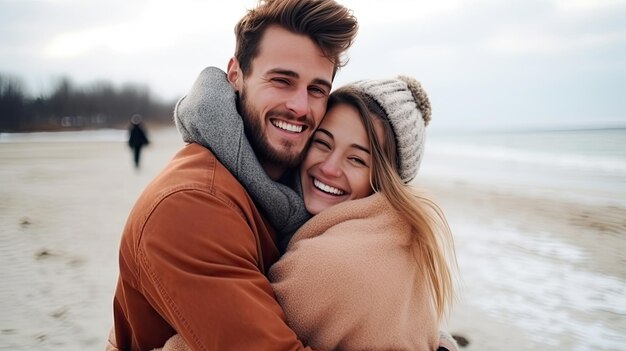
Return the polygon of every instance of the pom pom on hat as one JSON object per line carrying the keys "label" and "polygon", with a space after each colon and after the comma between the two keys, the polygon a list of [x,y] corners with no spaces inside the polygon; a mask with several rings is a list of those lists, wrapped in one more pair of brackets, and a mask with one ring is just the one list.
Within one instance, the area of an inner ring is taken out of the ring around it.
{"label": "pom pom on hat", "polygon": [[373,98],[386,113],[385,117],[389,120],[395,136],[399,163],[399,174],[402,180],[407,183],[414,179],[418,171],[424,151],[425,129],[431,119],[431,108],[429,98],[419,82],[413,78],[406,76],[399,76],[395,79],[382,79],[362,80],[349,84]]}

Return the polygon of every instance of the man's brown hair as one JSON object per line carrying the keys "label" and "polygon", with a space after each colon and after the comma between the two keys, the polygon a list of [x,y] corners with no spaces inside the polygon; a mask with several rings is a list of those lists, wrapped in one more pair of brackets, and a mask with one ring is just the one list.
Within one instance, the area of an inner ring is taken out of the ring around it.
{"label": "man's brown hair", "polygon": [[348,9],[333,0],[260,0],[257,7],[248,11],[244,17],[235,25],[236,42],[235,56],[244,75],[247,76],[250,72],[252,60],[258,55],[260,41],[267,27],[271,25],[278,25],[293,33],[305,35],[311,39],[321,50],[325,56],[334,64],[333,78],[339,67],[344,66],[347,62],[342,56],[354,41],[358,28],[357,20]]}

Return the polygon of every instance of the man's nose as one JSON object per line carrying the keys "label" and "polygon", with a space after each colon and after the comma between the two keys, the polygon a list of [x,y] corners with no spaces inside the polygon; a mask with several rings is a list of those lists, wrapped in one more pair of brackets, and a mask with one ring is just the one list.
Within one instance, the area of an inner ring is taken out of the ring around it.
{"label": "man's nose", "polygon": [[290,97],[290,98],[287,102],[286,107],[291,111],[297,116],[299,117],[307,115],[309,108],[309,99],[308,88],[304,87],[305,88],[297,88]]}

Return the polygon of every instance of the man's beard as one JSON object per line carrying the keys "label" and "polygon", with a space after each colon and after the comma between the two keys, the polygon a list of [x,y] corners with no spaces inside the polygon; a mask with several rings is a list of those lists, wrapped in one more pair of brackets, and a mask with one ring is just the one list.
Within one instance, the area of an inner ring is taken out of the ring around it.
{"label": "man's beard", "polygon": [[[239,100],[240,111],[244,124],[244,131],[259,161],[283,168],[292,168],[298,166],[302,161],[305,155],[304,150],[296,150],[296,145],[292,142],[288,140],[283,140],[281,150],[276,149],[270,145],[267,136],[264,132],[261,123],[264,123],[261,118],[258,111],[253,108],[247,99],[243,89],[239,94],[240,102]],[[290,117],[288,112],[270,112],[270,115],[281,115],[290,120],[295,120],[296,118]]]}

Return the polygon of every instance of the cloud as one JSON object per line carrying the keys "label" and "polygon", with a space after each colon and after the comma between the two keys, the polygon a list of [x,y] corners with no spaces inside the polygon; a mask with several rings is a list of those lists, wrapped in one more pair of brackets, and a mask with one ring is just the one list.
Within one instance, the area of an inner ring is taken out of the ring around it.
{"label": "cloud", "polygon": [[[415,0],[338,0],[354,11],[361,25],[357,39],[349,53],[350,63],[338,75],[336,85],[362,78],[388,77],[401,73],[413,75],[424,83],[436,104],[438,123],[458,124],[490,119],[495,124],[505,124],[512,119],[527,121],[561,116],[593,119],[595,115],[626,117],[626,107],[618,94],[625,89],[626,65],[626,0]],[[189,88],[199,71],[209,64],[224,68],[234,49],[233,26],[246,10],[255,6],[256,0],[221,1],[193,0],[168,1],[164,0],[39,0],[35,1],[0,0],[0,52],[4,72],[24,77],[31,86],[38,87],[53,77],[68,75],[79,83],[105,78],[116,84],[132,81],[148,84],[154,92],[167,98],[178,97]]]}
{"label": "cloud", "polygon": [[555,0],[555,4],[558,10],[569,13],[580,13],[587,14],[591,11],[604,11],[620,7],[626,5],[626,0]]}
{"label": "cloud", "polygon": [[495,53],[509,55],[515,55],[519,54],[526,55],[536,54],[540,55],[561,54],[592,50],[626,42],[626,31],[620,32],[598,33],[578,33],[571,35],[548,32],[534,28],[527,28],[520,30],[505,30],[496,34],[485,41],[485,48],[489,51]]}
{"label": "cloud", "polygon": [[544,56],[574,54],[596,50],[601,50],[608,47],[623,45],[626,41],[626,29],[623,24],[623,17],[626,13],[626,1],[620,0],[554,0],[551,6],[544,6],[540,11],[539,7],[530,17],[514,16],[510,22],[500,24],[499,28],[488,35],[481,44],[487,52],[509,56],[516,55],[525,56],[540,55]]}
{"label": "cloud", "polygon": [[135,54],[158,49],[169,49],[178,41],[190,36],[217,31],[223,32],[225,28],[232,27],[236,20],[234,8],[241,8],[241,2],[234,7],[231,1],[229,6],[223,5],[217,7],[213,1],[181,0],[175,2],[163,0],[152,0],[144,3],[138,14],[121,22],[99,26],[82,28],[58,34],[51,39],[42,51],[46,57],[60,59],[71,58],[83,55],[93,50],[109,50],[116,53],[125,54]]}
{"label": "cloud", "polygon": [[378,27],[418,21],[429,22],[446,15],[462,9],[463,5],[469,2],[468,0],[440,0],[436,1],[426,0],[386,0],[384,3],[378,0],[347,0],[339,2],[350,9],[353,9],[354,13],[361,25]]}

